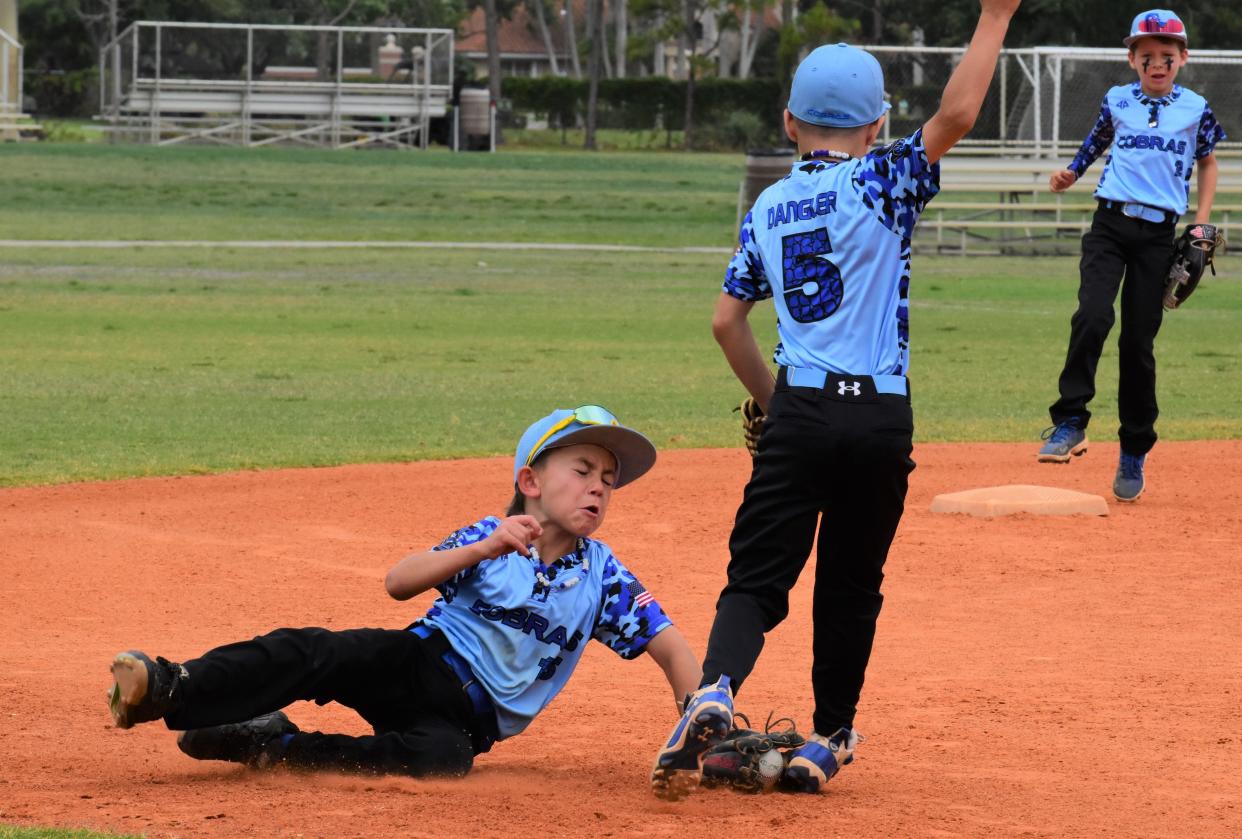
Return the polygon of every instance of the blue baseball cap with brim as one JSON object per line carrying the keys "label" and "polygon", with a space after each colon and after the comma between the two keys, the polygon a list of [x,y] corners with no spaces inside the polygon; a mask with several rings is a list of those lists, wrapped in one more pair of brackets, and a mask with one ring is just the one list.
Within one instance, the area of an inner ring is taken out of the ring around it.
{"label": "blue baseball cap with brim", "polygon": [[639,478],[653,466],[657,456],[655,447],[644,435],[620,424],[615,416],[600,406],[588,405],[573,409],[558,409],[531,425],[523,434],[517,446],[514,463],[514,482],[521,467],[533,464],[539,456],[551,449],[582,444],[594,444],[607,450],[616,458],[617,468],[613,489],[619,488]]}
{"label": "blue baseball cap with brim", "polygon": [[1184,23],[1176,13],[1165,9],[1154,9],[1140,13],[1133,19],[1129,36],[1123,39],[1123,44],[1128,47],[1141,38],[1155,36],[1172,38],[1187,43],[1188,39]]}
{"label": "blue baseball cap with brim", "polygon": [[884,101],[884,82],[882,69],[876,58],[864,50],[843,43],[819,46],[801,62],[794,75],[787,109],[799,120],[816,125],[842,128],[857,127],[872,123],[890,109],[891,105]]}

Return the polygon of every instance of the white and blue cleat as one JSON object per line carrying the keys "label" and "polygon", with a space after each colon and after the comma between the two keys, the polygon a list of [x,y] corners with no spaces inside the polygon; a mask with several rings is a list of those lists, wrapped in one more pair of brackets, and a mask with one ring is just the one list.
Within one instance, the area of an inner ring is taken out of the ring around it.
{"label": "white and blue cleat", "polygon": [[652,769],[651,782],[653,791],[657,797],[670,801],[680,800],[694,790],[701,782],[703,761],[706,753],[726,736],[732,727],[733,715],[733,697],[728,676],[721,676],[716,683],[702,687],[688,698],[685,710],[666,745],[659,751]]}
{"label": "white and blue cleat", "polygon": [[855,748],[863,738],[853,729],[842,728],[829,737],[816,733],[811,734],[806,743],[792,752],[781,781],[781,788],[793,792],[817,793],[823,789],[829,780],[837,774],[841,767],[852,762]]}

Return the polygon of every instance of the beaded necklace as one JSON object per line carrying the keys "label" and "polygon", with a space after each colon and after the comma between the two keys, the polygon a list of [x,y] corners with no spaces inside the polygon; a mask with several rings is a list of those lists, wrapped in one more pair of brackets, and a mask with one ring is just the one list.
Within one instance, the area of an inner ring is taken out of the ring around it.
{"label": "beaded necklace", "polygon": [[835,150],[813,150],[802,155],[801,160],[805,162],[817,159],[832,159],[842,161],[846,161],[852,159],[852,155],[848,153]]}
{"label": "beaded necklace", "polygon": [[580,565],[583,574],[564,578],[556,588],[568,589],[578,584],[586,576],[590,569],[589,559],[586,552],[585,540],[580,537],[576,541],[574,552],[566,555],[545,566],[537,548],[533,545],[530,546],[531,559],[536,563],[536,583],[534,591],[535,595],[552,590],[553,584],[561,573],[570,569],[576,564]]}

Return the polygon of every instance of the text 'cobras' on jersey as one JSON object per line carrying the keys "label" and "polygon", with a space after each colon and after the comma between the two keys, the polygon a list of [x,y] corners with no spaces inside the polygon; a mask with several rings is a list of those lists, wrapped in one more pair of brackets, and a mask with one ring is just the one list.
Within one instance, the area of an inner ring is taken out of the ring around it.
{"label": "text 'cobras' on jersey", "polygon": [[1122,135],[1116,141],[1117,148],[1140,149],[1149,149],[1181,155],[1186,153],[1187,145],[1186,141],[1160,137],[1156,135]]}
{"label": "text 'cobras' on jersey", "polygon": [[819,192],[813,199],[809,198],[798,201],[787,201],[768,208],[767,213],[767,228],[771,229],[777,226],[794,221],[810,220],[836,211],[837,207],[837,195],[836,191]]}
{"label": "text 'cobras' on jersey", "polygon": [[559,626],[549,632],[549,621],[541,615],[522,608],[507,609],[501,606],[489,604],[477,598],[469,610],[475,614],[529,635],[544,643],[554,645],[571,652],[576,650],[583,637],[582,631],[575,631],[571,637],[564,626]]}

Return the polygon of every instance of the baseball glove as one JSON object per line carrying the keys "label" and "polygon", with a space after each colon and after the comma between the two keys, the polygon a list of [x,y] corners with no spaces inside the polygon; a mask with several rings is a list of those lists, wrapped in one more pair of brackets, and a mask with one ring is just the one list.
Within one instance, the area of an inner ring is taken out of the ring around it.
{"label": "baseball glove", "polygon": [[1223,237],[1215,226],[1210,224],[1191,224],[1175,242],[1173,259],[1163,301],[1164,309],[1170,311],[1177,308],[1193,293],[1206,269],[1210,268],[1215,276],[1213,260],[1216,249],[1224,245]]}
{"label": "baseball glove", "polygon": [[[772,791],[782,776],[789,759],[789,752],[803,745],[807,739],[797,731],[792,719],[782,718],[773,721],[770,714],[764,732],[751,729],[749,720],[742,714],[735,714],[734,727],[723,740],[708,751],[703,760],[702,785],[709,788],[726,786],[741,792],[760,793]],[[738,718],[745,724],[745,728],[736,726]],[[782,723],[788,723],[787,727],[776,730]]]}
{"label": "baseball glove", "polygon": [[741,413],[744,440],[747,448],[752,457],[756,454],[759,440],[766,417],[764,411],[753,397],[748,397],[740,405],[732,410]]}

